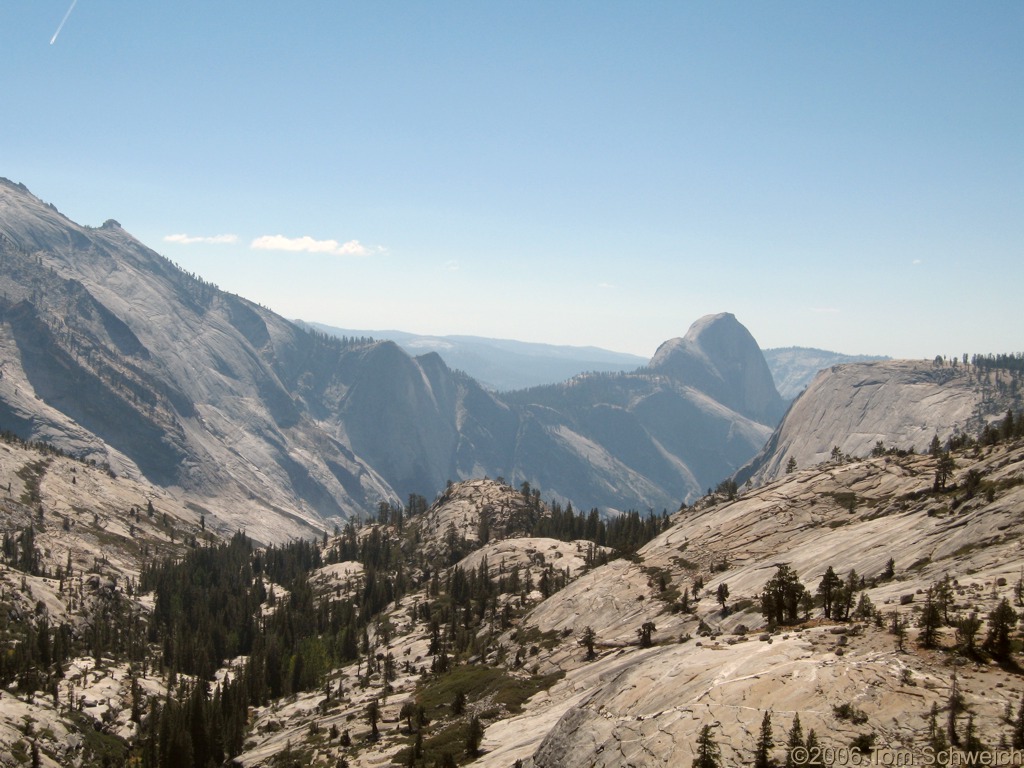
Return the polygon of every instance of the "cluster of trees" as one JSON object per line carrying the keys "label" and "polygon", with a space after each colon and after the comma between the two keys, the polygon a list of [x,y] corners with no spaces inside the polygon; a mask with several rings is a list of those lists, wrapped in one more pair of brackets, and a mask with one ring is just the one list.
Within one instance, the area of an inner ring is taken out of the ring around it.
{"label": "cluster of trees", "polygon": [[309,327],[302,327],[307,334],[318,346],[325,347],[329,347],[339,350],[344,350],[368,346],[377,342],[373,337],[365,336],[353,336],[329,334]]}
{"label": "cluster of trees", "polygon": [[[26,441],[6,428],[0,431],[0,441],[6,444],[33,450],[43,455],[56,456],[62,457],[69,456],[63,450],[45,441]],[[2,372],[0,372],[0,378],[2,378]]]}
{"label": "cluster of trees", "polygon": [[[988,632],[979,648],[978,636],[985,625],[975,610],[965,614],[953,612],[955,583],[948,575],[930,586],[926,593],[925,601],[918,619],[919,641],[922,646],[928,648],[940,648],[940,630],[944,627],[955,627],[955,642],[952,650],[960,654],[977,660],[983,653],[1001,664],[1012,666],[1014,662],[1012,634],[1020,617],[1007,598],[1003,597],[987,617]],[[1024,573],[1014,589],[1016,604],[1024,607]]]}
{"label": "cluster of trees", "polygon": [[985,371],[998,370],[1004,370],[1016,372],[1024,372],[1024,353],[1000,353],[996,354],[976,354],[971,356],[970,361],[971,365],[977,368]]}
{"label": "cluster of trees", "polygon": [[35,576],[43,575],[43,562],[42,557],[35,542],[35,531],[32,524],[14,531],[5,531],[0,546],[0,555],[5,563],[17,570]]}
{"label": "cluster of trees", "polygon": [[[930,752],[921,751],[918,756],[923,759],[952,760],[951,764],[975,765],[990,764],[992,746],[985,744],[979,736],[974,714],[968,709],[954,670],[946,705],[941,708],[934,702],[927,716],[926,744]],[[785,740],[785,755],[782,765],[786,768],[801,766],[824,768],[829,758],[846,751],[824,748],[813,728],[804,735],[800,717],[796,712]],[[774,739],[771,710],[764,713],[750,763],[755,768],[778,768],[779,764],[773,757],[773,749],[780,744]],[[711,725],[703,725],[696,741],[693,768],[723,768],[722,755]],[[1009,727],[1009,733],[1000,736],[999,749],[1004,753],[1024,749],[1024,697],[1015,715],[1009,703],[1001,721]],[[877,740],[875,734],[869,731],[856,734],[848,745],[852,760],[856,754],[864,755],[863,760],[868,760]],[[833,717],[857,724],[867,723],[867,715],[847,703],[833,707]],[[887,755],[896,764],[904,764],[897,755]],[[940,725],[939,716],[945,711],[945,723]],[[909,751],[905,758],[911,759]]]}
{"label": "cluster of trees", "polygon": [[[1024,412],[1018,411],[1015,416],[1012,410],[1008,410],[1001,422],[985,425],[976,441],[983,446],[994,445],[1007,441],[1024,438]],[[969,447],[965,445],[961,447]]]}
{"label": "cluster of trees", "polygon": [[586,514],[582,512],[576,513],[570,504],[563,510],[557,502],[552,502],[549,515],[541,516],[526,530],[526,535],[551,538],[564,541],[588,540],[602,547],[609,547],[619,556],[636,552],[639,548],[669,527],[670,521],[667,510],[658,515],[651,512],[644,516],[637,511],[632,510],[604,520],[595,508]]}
{"label": "cluster of trees", "polygon": [[895,561],[890,558],[883,572],[870,580],[851,569],[844,580],[837,574],[831,565],[827,567],[813,594],[802,584],[796,571],[787,564],[778,564],[776,572],[764,586],[760,595],[761,612],[770,627],[798,623],[802,616],[806,619],[819,604],[825,617],[843,621],[854,618],[871,620],[877,613],[864,589],[895,577]]}
{"label": "cluster of trees", "polygon": [[[366,657],[368,675],[373,659],[367,631],[381,609],[398,595],[393,577],[377,567],[387,551],[381,537],[368,536],[360,542],[360,556],[365,558],[363,583],[355,594],[315,597],[308,575],[322,564],[320,549],[315,542],[300,541],[259,551],[239,532],[227,544],[196,548],[181,558],[147,563],[140,577],[140,590],[154,592],[154,608],[148,626],[148,646],[159,650],[152,666],[166,670],[174,693],[160,701],[150,701],[150,717],[138,747],[144,765],[205,766],[211,757],[217,765],[240,752],[248,708],[297,692],[320,689],[329,669]],[[214,672],[229,659],[246,655],[244,667],[210,691]],[[270,603],[272,610],[265,613],[260,606]],[[275,595],[275,585],[280,585],[282,596]]]}
{"label": "cluster of trees", "polygon": [[[795,766],[807,766],[811,768],[823,768],[821,749],[817,735],[813,729],[809,730],[805,737],[798,712],[795,715],[786,739],[786,753],[784,765],[788,768]],[[764,713],[758,735],[751,758],[752,768],[774,768],[778,765],[772,756],[772,751],[776,745],[772,723],[772,714],[770,710]],[[723,768],[721,750],[714,737],[711,725],[704,725],[700,730],[695,748],[695,758],[692,764],[693,768]]]}
{"label": "cluster of trees", "polygon": [[9,610],[0,610],[0,647],[5,647],[6,651],[0,654],[0,689],[16,683],[21,690],[45,690],[56,696],[57,684],[63,676],[63,666],[66,661],[81,652],[81,643],[77,641],[72,626],[66,622],[53,626],[44,613],[18,620],[13,619]]}

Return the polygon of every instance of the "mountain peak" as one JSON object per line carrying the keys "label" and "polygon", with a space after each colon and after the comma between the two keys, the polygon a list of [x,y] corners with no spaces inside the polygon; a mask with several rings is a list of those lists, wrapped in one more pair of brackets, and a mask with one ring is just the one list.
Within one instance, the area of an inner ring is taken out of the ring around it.
{"label": "mountain peak", "polygon": [[658,348],[648,367],[651,371],[674,378],[707,394],[741,413],[764,423],[774,423],[782,414],[784,407],[762,353],[754,338],[732,313],[723,312],[704,316],[693,323],[684,337],[666,341]]}

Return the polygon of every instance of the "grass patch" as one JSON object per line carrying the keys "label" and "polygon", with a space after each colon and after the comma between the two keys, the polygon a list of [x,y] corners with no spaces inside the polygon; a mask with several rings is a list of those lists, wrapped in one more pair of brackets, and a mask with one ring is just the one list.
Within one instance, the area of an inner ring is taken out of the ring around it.
{"label": "grass patch", "polygon": [[74,712],[68,716],[83,738],[85,765],[124,765],[128,754],[128,744],[120,738],[96,729],[90,719],[82,713]]}
{"label": "grass patch", "polygon": [[533,626],[526,628],[520,628],[516,633],[513,639],[522,645],[537,645],[542,646],[549,650],[553,649],[558,644],[560,636],[558,632],[554,630],[546,632],[542,632],[537,628]]}
{"label": "grass patch", "polygon": [[504,669],[478,665],[465,665],[455,667],[447,673],[431,680],[421,687],[416,696],[417,702],[422,705],[431,719],[437,719],[447,714],[451,703],[459,692],[471,703],[487,698],[514,715],[520,711],[524,702],[536,693],[553,685],[564,673],[524,678],[511,675]]}
{"label": "grass patch", "polygon": [[[423,740],[423,765],[443,765],[445,755],[449,755],[458,763],[466,757],[465,751],[468,732],[468,722],[464,719],[448,725],[438,732],[428,737]],[[408,758],[408,752],[404,751],[395,757],[400,761]]]}
{"label": "grass patch", "polygon": [[[540,691],[547,689],[564,676],[563,671],[541,676],[519,677],[509,674],[505,669],[478,665],[465,665],[455,667],[445,674],[421,684],[416,696],[417,703],[423,706],[432,724],[429,728],[432,732],[422,740],[422,754],[416,759],[424,765],[441,764],[446,754],[457,762],[468,761],[466,747],[470,719],[477,703],[485,708],[478,716],[487,720],[497,719],[502,713],[517,714],[528,699]],[[466,697],[468,711],[457,717],[452,717],[450,706],[459,692]],[[402,749],[394,758],[396,764],[405,765],[408,761],[416,738],[412,735],[408,747]]]}
{"label": "grass patch", "polygon": [[858,501],[855,493],[847,491],[838,491],[836,492],[829,492],[824,494],[825,496],[833,499],[836,504],[852,513],[856,508]]}
{"label": "grass patch", "polygon": [[650,586],[655,590],[654,597],[664,602],[668,608],[675,605],[681,596],[680,587],[672,585],[672,574],[670,570],[664,568],[648,566],[642,566],[642,569],[648,577]]}

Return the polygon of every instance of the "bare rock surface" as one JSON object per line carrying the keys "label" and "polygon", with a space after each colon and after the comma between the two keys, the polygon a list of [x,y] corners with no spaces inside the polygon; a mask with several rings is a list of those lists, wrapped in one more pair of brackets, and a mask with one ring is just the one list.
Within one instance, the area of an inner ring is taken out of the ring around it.
{"label": "bare rock surface", "polygon": [[985,372],[971,366],[936,365],[933,361],[896,360],[838,365],[821,371],[793,404],[760,453],[737,476],[741,482],[749,479],[758,484],[780,477],[792,459],[800,469],[827,461],[836,447],[846,456],[865,457],[880,443],[884,449],[925,451],[935,435],[943,442],[957,432],[977,433],[986,422],[1002,417],[1013,402],[1002,394],[1007,383],[1005,374]]}

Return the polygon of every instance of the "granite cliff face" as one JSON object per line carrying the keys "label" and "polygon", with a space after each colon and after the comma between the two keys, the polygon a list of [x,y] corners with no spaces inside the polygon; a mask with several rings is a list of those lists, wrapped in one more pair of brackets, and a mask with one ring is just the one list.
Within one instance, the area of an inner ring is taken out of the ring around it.
{"label": "granite cliff face", "polygon": [[44,439],[75,455],[110,465],[112,470],[206,497],[225,519],[269,540],[316,532],[330,523],[415,493],[433,498],[450,480],[501,475],[517,486],[525,480],[551,498],[610,509],[674,509],[736,471],[761,448],[783,407],[755,341],[731,314],[702,317],[684,338],[665,343],[649,366],[631,373],[581,374],[562,384],[496,395],[468,376],[449,369],[435,352],[412,358],[392,342],[343,341],[303,329],[269,311],[184,272],[131,237],[113,220],[96,229],[77,225],[18,185],[0,181],[0,344],[6,356],[0,387],[0,424],[27,439]]}
{"label": "granite cliff face", "polygon": [[860,457],[867,456],[880,441],[885,449],[926,451],[935,435],[943,442],[957,432],[975,433],[985,424],[1004,415],[1009,407],[1018,408],[1006,372],[985,372],[970,366],[937,365],[933,362],[903,360],[845,364],[821,371],[793,404],[758,456],[736,476],[743,483],[749,478],[758,484],[781,476],[791,459],[801,468],[829,460],[836,446],[845,455]]}
{"label": "granite cliff face", "polygon": [[868,362],[888,360],[886,356],[852,355],[843,354],[820,349],[799,347],[764,349],[764,357],[770,369],[778,391],[785,400],[790,401],[800,394],[821,370],[843,364],[859,362]]}
{"label": "granite cliff face", "polygon": [[650,371],[684,381],[737,412],[760,423],[774,424],[785,410],[785,405],[774,384],[771,373],[760,349],[750,333],[729,312],[704,317],[695,322],[685,336],[665,342],[657,350],[648,367]]}

